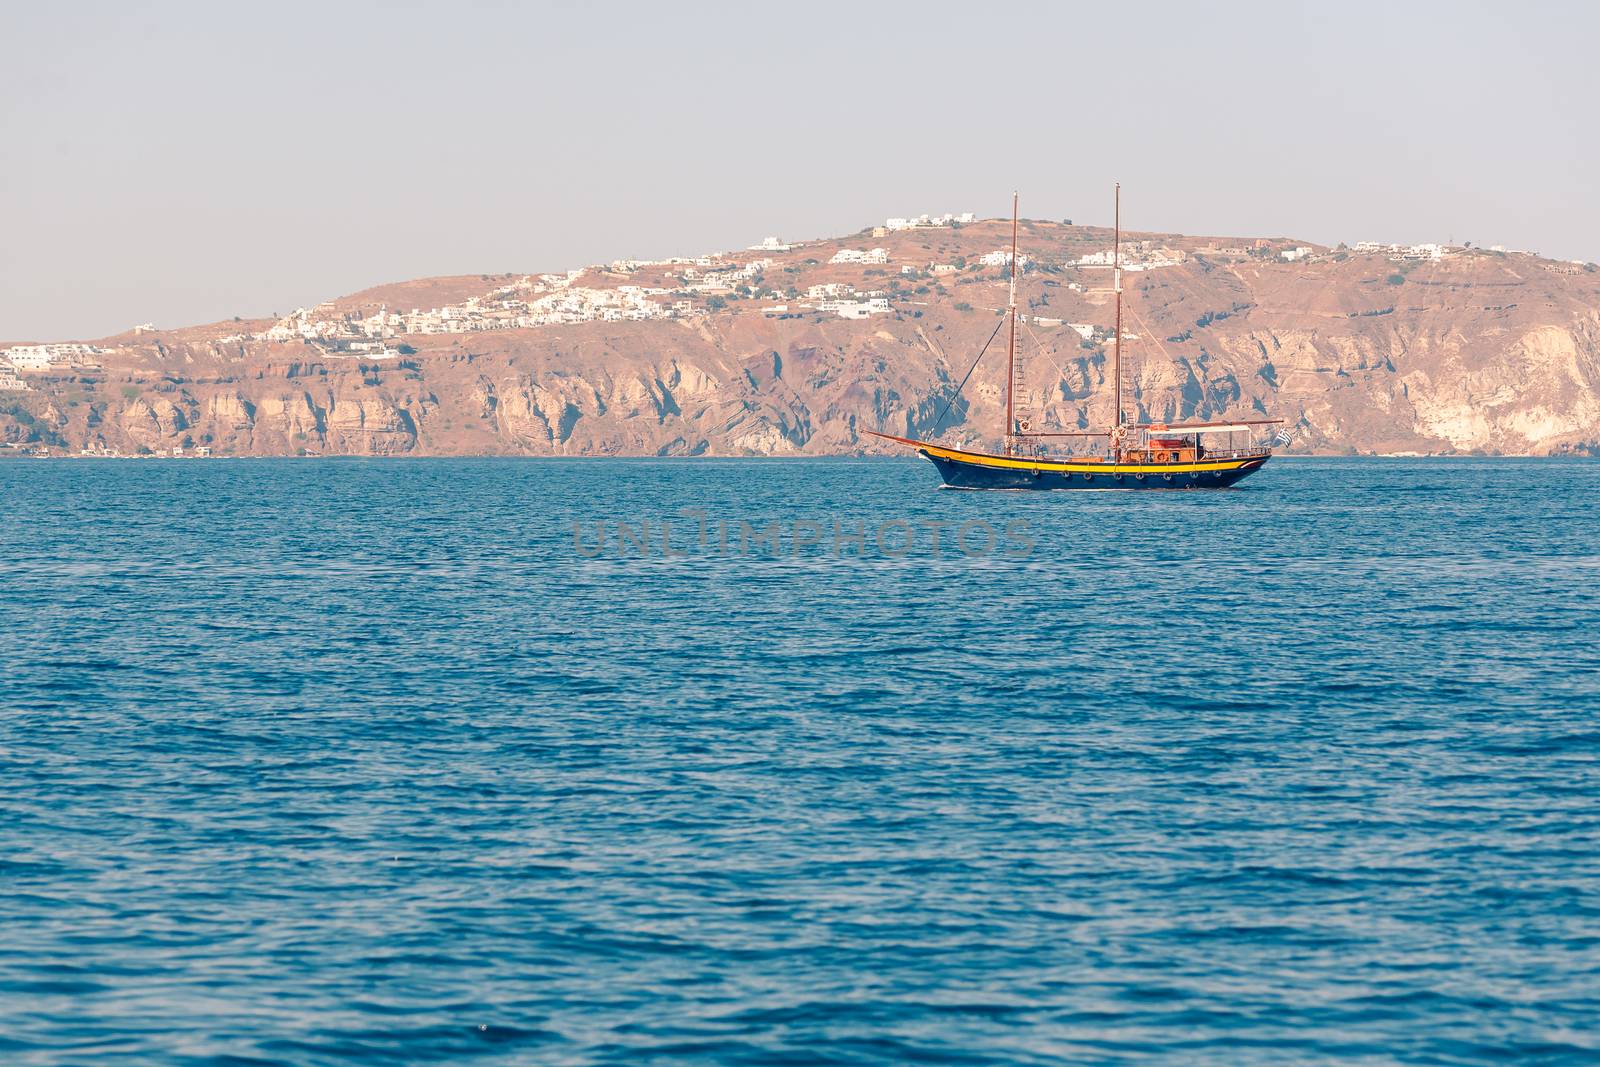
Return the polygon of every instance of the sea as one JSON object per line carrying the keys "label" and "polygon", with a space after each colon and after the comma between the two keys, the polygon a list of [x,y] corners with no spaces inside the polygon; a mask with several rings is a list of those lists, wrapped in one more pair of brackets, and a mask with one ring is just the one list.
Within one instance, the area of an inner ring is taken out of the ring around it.
{"label": "sea", "polygon": [[0,1064],[493,1064],[1596,1063],[1600,1054],[1600,463],[1581,459],[1281,459],[1230,491],[1009,493],[940,492],[933,467],[916,459],[665,460],[583,459],[17,460],[0,466]]}

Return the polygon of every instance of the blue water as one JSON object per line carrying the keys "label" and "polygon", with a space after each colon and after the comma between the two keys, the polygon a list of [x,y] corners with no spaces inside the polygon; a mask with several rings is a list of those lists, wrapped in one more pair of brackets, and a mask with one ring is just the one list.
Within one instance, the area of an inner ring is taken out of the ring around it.
{"label": "blue water", "polygon": [[[1600,1056],[1600,464],[1577,461],[1277,461],[1234,492],[983,494],[932,491],[933,469],[916,461],[16,461],[0,465],[0,1063],[1010,1063],[1595,1062]],[[594,524],[684,522],[679,509],[704,509],[714,533],[672,557],[594,545]],[[719,520],[862,529],[865,543],[721,549]],[[951,529],[1022,521],[1032,551],[952,552]],[[941,550],[896,548],[897,522],[946,522]]]}

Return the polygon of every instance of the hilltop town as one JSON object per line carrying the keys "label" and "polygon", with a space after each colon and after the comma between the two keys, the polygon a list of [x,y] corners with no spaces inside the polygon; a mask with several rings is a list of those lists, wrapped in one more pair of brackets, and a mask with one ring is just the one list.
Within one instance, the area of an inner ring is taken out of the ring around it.
{"label": "hilltop town", "polygon": [[[889,219],[844,238],[793,242],[770,236],[743,249],[660,260],[623,260],[554,272],[427,279],[378,287],[276,317],[164,330],[146,322],[112,338],[0,345],[0,454],[172,456],[363,454],[760,455],[873,451],[864,429],[923,434],[992,330],[1010,269],[1009,222],[950,213]],[[1593,266],[1497,248],[1364,242],[1328,247],[1298,241],[1125,234],[1127,387],[1138,415],[1149,418],[1230,418],[1267,413],[1291,420],[1301,451],[1418,453],[1590,451],[1600,440],[1600,275]],[[1025,303],[1022,402],[1047,428],[1102,426],[1106,418],[1111,234],[1106,228],[1027,219],[1016,266]],[[996,438],[1000,367],[989,359],[942,430],[969,444]]]}

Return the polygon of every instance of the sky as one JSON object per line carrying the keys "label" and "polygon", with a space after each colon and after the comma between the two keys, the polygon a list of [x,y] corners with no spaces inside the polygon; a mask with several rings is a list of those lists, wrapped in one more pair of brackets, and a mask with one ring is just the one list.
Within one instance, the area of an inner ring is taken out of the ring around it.
{"label": "sky", "polygon": [[92,339],[148,321],[166,327],[278,313],[386,282],[443,274],[553,271],[624,257],[654,258],[747,246],[770,234],[793,240],[846,234],[896,215],[969,211],[1000,217],[1019,188],[1024,217],[1110,223],[1112,182],[1122,181],[1125,226],[1193,234],[1503,245],[1567,259],[1600,260],[1600,208],[1597,204],[1600,6],[1590,3],[1010,3],[341,3],[0,3],[0,341]]}

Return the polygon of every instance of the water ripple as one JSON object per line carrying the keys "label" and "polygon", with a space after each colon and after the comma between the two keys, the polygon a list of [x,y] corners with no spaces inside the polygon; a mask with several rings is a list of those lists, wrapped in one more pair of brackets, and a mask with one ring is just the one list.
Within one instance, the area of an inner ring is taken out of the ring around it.
{"label": "water ripple", "polygon": [[[0,1058],[9,1063],[307,1064],[449,1062],[818,1064],[1122,1062],[1591,1063],[1600,1058],[1600,767],[1596,464],[1571,461],[1356,462],[1281,462],[1228,493],[959,494],[931,492],[926,466],[911,462],[305,461],[0,463],[8,520],[0,607]],[[672,519],[685,507],[737,521],[1028,521],[1036,547],[1030,556],[580,556],[573,521]]]}

